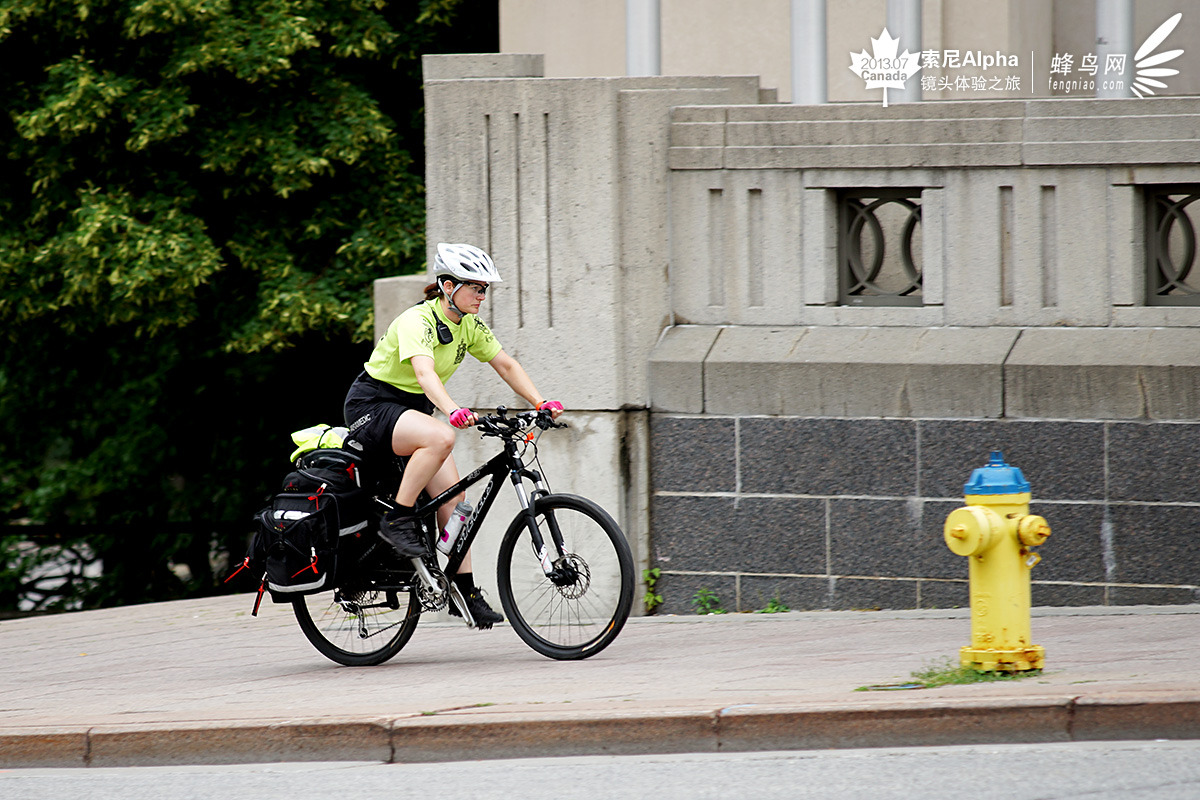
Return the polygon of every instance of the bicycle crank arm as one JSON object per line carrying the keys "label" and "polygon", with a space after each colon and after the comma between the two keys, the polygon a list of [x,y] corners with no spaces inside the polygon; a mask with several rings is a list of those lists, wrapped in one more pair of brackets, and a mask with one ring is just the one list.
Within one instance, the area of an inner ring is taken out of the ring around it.
{"label": "bicycle crank arm", "polygon": [[467,625],[472,628],[476,628],[478,626],[467,605],[465,596],[462,593],[457,584],[451,581],[449,589],[450,600],[461,613]]}

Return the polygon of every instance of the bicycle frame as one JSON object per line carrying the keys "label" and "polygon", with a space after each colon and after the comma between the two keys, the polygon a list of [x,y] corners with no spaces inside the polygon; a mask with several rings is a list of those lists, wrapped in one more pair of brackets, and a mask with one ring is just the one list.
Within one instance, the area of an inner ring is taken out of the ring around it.
{"label": "bicycle frame", "polygon": [[[423,521],[432,515],[434,521],[430,533],[435,539],[439,532],[436,515],[437,509],[468,488],[488,478],[475,512],[456,540],[443,573],[449,576],[457,573],[496,498],[497,490],[506,472],[510,478],[525,516],[534,551],[540,558],[546,544],[535,522],[534,507],[537,497],[550,494],[540,473],[525,466],[514,442],[505,439],[503,450],[440,494],[424,502],[418,502],[415,508],[416,517]],[[555,547],[560,555],[563,551],[562,536],[555,523],[551,523],[550,527]],[[394,500],[376,497],[376,502],[388,509],[394,508]],[[523,479],[530,479],[536,487],[530,494],[526,492]],[[543,565],[548,575],[552,570],[547,559],[543,557]]]}

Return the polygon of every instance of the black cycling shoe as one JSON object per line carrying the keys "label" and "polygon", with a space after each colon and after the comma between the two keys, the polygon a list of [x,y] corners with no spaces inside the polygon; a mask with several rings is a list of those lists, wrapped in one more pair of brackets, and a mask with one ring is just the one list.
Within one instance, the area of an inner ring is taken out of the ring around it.
{"label": "black cycling shoe", "polygon": [[427,546],[415,516],[396,516],[386,515],[381,522],[379,533],[380,537],[390,544],[401,557],[408,558],[419,557],[425,555],[427,551]]}
{"label": "black cycling shoe", "polygon": [[[469,611],[480,629],[489,629],[495,624],[504,621],[504,617],[492,609],[483,598],[481,589],[475,587],[468,591],[463,591]],[[452,602],[447,609],[452,616],[459,617],[463,616]]]}

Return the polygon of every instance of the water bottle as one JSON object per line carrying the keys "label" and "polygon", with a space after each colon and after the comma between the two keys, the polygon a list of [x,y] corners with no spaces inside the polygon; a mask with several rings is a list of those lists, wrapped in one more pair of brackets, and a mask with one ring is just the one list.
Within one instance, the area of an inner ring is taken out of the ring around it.
{"label": "water bottle", "polygon": [[473,507],[469,501],[464,499],[455,506],[445,528],[441,533],[436,544],[438,551],[445,555],[449,555],[465,523],[473,514]]}

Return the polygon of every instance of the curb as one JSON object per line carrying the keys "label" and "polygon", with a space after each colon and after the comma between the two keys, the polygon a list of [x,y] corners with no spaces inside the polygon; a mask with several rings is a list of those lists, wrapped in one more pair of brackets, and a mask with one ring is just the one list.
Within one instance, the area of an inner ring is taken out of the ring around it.
{"label": "curb", "polygon": [[911,702],[882,707],[868,704],[801,708],[734,707],[707,712],[686,711],[582,717],[500,714],[481,720],[478,715],[361,719],[296,720],[274,723],[229,723],[134,726],[99,726],[85,730],[52,729],[0,732],[0,766],[5,768],[166,766],[314,761],[354,761],[409,763],[561,756],[738,752],[790,750],[1200,738],[1200,695],[1122,693],[1118,695],[973,701]]}

